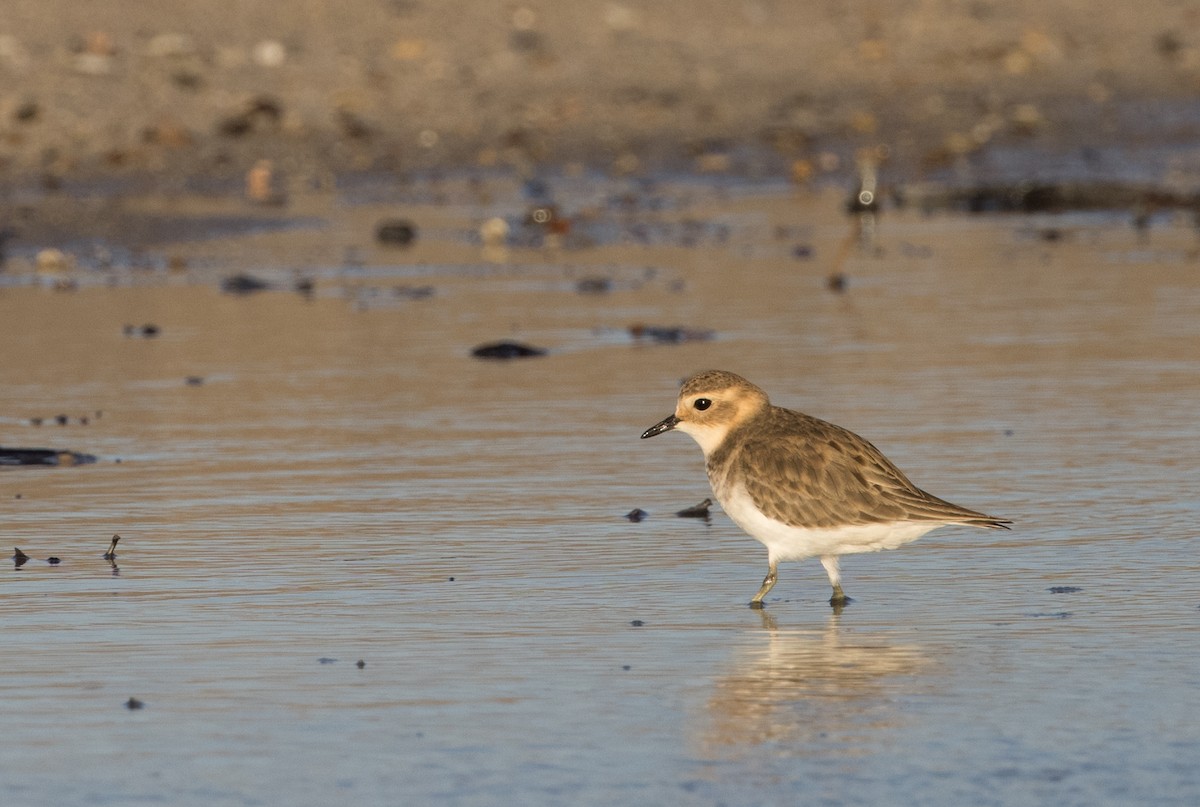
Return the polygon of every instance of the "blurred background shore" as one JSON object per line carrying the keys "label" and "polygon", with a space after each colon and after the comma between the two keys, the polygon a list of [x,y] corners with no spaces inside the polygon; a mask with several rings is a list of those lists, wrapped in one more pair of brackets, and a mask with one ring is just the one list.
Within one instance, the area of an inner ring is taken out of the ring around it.
{"label": "blurred background shore", "polygon": [[525,171],[575,165],[625,174],[658,169],[786,175],[800,180],[853,168],[856,151],[882,148],[891,172],[909,179],[970,170],[1006,148],[1036,151],[1051,168],[1059,162],[1119,175],[1123,157],[1105,149],[1177,149],[1200,134],[1200,6],[1169,0],[1141,2],[1011,0],[787,3],[770,0],[567,3],[385,0],[219,3],[183,0],[155,3],[81,3],[64,0],[8,0],[0,27],[0,187],[126,178],[178,187],[241,177],[264,158],[295,182],[318,184],[340,173],[500,166]]}

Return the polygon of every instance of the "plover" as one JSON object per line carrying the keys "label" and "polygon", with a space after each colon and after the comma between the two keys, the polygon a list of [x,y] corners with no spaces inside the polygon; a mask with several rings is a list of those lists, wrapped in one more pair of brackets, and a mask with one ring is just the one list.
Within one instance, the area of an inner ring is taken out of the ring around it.
{"label": "plover", "polygon": [[848,601],[840,582],[839,557],[844,554],[892,549],[915,540],[934,529],[954,524],[1006,530],[1011,522],[943,501],[917,487],[872,444],[846,429],[799,412],[772,405],[764,391],[738,375],[724,371],[705,371],[691,377],[681,387],[675,412],[641,434],[643,439],[676,429],[690,435],[702,447],[712,491],[726,513],[741,528],[768,548],[769,571],[749,605],[759,608],[777,580],[778,561],[819,557],[834,589],[829,603],[837,607]]}

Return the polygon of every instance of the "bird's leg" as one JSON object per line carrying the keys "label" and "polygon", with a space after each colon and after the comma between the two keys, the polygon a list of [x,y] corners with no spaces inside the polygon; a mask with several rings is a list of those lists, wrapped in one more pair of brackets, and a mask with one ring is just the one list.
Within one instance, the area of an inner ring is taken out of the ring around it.
{"label": "bird's leg", "polygon": [[829,577],[832,586],[833,592],[829,602],[831,606],[837,608],[844,605],[852,600],[845,594],[841,584],[839,561],[837,556],[825,556],[821,558],[821,562]]}
{"label": "bird's leg", "polygon": [[763,599],[774,586],[777,581],[777,562],[773,559],[769,559],[769,572],[765,577],[759,590],[754,596],[749,604],[751,608],[761,609],[763,606]]}

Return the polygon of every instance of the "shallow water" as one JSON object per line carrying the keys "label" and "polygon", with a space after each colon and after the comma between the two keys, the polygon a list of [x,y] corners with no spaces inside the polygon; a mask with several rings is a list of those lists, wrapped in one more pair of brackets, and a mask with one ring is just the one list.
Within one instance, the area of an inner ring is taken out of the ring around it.
{"label": "shallow water", "polygon": [[[566,203],[593,211],[594,247],[514,249],[498,264],[472,237],[483,217],[520,214],[514,195],[481,200],[452,185],[404,206],[423,234],[411,252],[390,253],[370,245],[371,223],[388,207],[378,201],[327,209],[326,226],[180,244],[194,269],[182,274],[83,270],[69,294],[13,274],[0,290],[6,344],[0,356],[0,444],[78,449],[101,459],[80,467],[0,469],[5,536],[33,558],[0,585],[4,638],[0,803],[21,805],[430,803],[1195,804],[1200,797],[1200,607],[1195,450],[1200,440],[1200,285],[1194,232],[1166,221],[1144,242],[1115,216],[985,217],[886,215],[873,248],[854,247],[837,197],[762,186],[662,185],[650,238],[579,182],[558,189]],[[741,371],[783,403],[860,431],[934,494],[1017,522],[1011,533],[942,529],[899,551],[845,558],[844,583],[855,602],[835,616],[819,562],[785,564],[764,613],[744,607],[765,572],[765,551],[717,512],[710,523],[670,515],[709,496],[698,448],[682,434],[641,441],[639,433],[671,411],[678,379],[705,366]],[[313,299],[282,290],[238,298],[217,292],[216,277],[246,270],[287,283],[296,269],[318,280]],[[623,330],[635,322],[714,329],[715,341],[640,345]],[[469,357],[475,343],[516,337],[551,349],[547,357],[497,364]],[[576,294],[575,282],[593,275],[612,280],[609,294]],[[844,295],[825,289],[825,275],[839,267],[850,279]],[[157,323],[158,338],[126,337],[123,324]],[[433,285],[431,299],[410,300],[393,287]],[[101,557],[113,532],[122,536],[115,568]],[[636,506],[651,514],[637,525],[622,516]]]}

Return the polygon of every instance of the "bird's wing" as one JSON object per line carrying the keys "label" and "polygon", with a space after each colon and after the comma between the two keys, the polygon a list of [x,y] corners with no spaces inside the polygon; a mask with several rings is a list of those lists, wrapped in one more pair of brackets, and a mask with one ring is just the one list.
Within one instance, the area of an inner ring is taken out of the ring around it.
{"label": "bird's wing", "polygon": [[836,425],[785,410],[787,428],[764,430],[746,440],[734,459],[737,479],[755,504],[767,516],[790,525],[815,528],[880,523],[905,520],[973,524],[977,526],[1001,526],[1003,522],[932,496],[917,487],[870,442]]}

